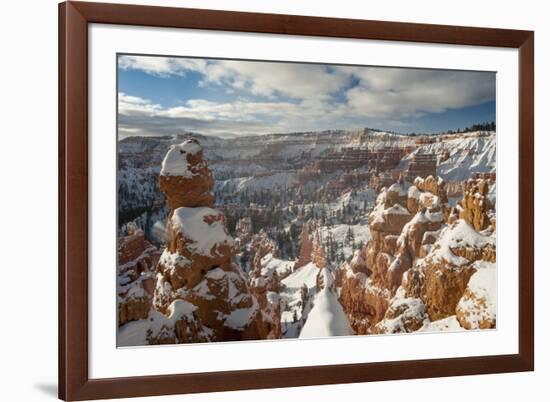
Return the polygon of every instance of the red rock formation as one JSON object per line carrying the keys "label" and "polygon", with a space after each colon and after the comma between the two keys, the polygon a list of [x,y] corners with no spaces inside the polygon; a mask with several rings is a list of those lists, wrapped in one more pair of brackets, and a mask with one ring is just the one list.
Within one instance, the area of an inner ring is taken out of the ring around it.
{"label": "red rock formation", "polygon": [[[178,146],[171,147],[164,160],[161,175],[161,186],[171,207],[166,230],[167,245],[157,267],[157,281],[154,298],[154,307],[166,315],[174,300],[183,300],[195,307],[193,319],[198,321],[200,325],[186,323],[186,328],[205,327],[212,332],[209,339],[219,341],[250,339],[264,339],[267,334],[267,329],[256,299],[250,292],[243,272],[232,262],[235,251],[234,241],[226,230],[224,215],[220,212],[209,207],[212,203],[211,193],[213,184],[212,176],[202,156],[202,150],[196,141],[188,141]],[[190,334],[191,338],[196,338],[198,334]]]}
{"label": "red rock formation", "polygon": [[318,268],[324,268],[327,266],[327,262],[324,251],[324,248],[319,235],[318,231],[315,231],[313,237],[311,255],[311,262],[315,264]]}
{"label": "red rock formation", "polygon": [[303,266],[307,265],[311,260],[312,249],[313,245],[310,239],[309,227],[309,223],[305,222],[303,225],[300,237],[301,244],[300,253],[298,259],[295,264],[293,268],[294,271]]}
{"label": "red rock formation", "polygon": [[275,271],[272,276],[267,278],[262,276],[252,278],[249,284],[250,291],[255,296],[258,301],[260,310],[262,311],[264,321],[266,322],[267,339],[277,339],[281,337],[281,313],[279,297],[280,287],[280,281]]}
{"label": "red rock formation", "polygon": [[459,213],[459,217],[468,221],[477,231],[482,230],[491,225],[491,220],[488,213],[493,207],[487,197],[488,189],[488,182],[482,179],[470,179],[465,183],[464,197],[460,204]]}
{"label": "red rock formation", "polygon": [[471,276],[466,289],[456,308],[456,316],[461,326],[467,329],[488,329],[496,327],[496,284],[497,282],[495,265],[481,262],[474,265],[477,270],[475,274]]}
{"label": "red rock formation", "polygon": [[119,238],[117,278],[118,310],[118,322],[119,326],[131,321],[142,319],[147,317],[149,313],[154,286],[154,281],[152,277],[152,273],[161,253],[145,239],[143,231],[134,226],[130,225],[127,236]]}
{"label": "red rock formation", "polygon": [[373,332],[379,334],[413,332],[422,328],[427,319],[426,307],[422,300],[415,298],[407,298],[401,293],[394,297],[385,313],[384,318],[374,327]]}
{"label": "red rock formation", "polygon": [[[371,239],[362,252],[361,259],[357,259],[346,275],[339,275],[338,282],[341,287],[340,299],[353,327],[358,333],[415,331],[420,328],[425,318],[422,312],[417,318],[411,311],[420,311],[403,309],[403,303],[394,305],[391,311],[386,311],[390,302],[402,284],[404,273],[417,272],[411,269],[416,261],[426,256],[439,235],[444,219],[442,203],[447,201],[443,182],[430,177],[425,180],[419,179],[413,187],[402,179],[379,195],[375,208],[368,218],[371,235]],[[416,294],[398,296],[411,301],[415,306],[421,302],[423,311],[427,314],[427,303],[421,298],[421,294],[425,295],[425,272],[422,270],[422,284]],[[411,294],[414,287],[414,281],[409,282]],[[367,319],[361,319],[361,314],[366,315]],[[433,296],[438,292],[433,291],[429,294]],[[364,269],[359,261],[364,261]],[[386,322],[377,326],[382,320]]]}
{"label": "red rock formation", "polygon": [[424,178],[430,176],[436,176],[437,159],[436,155],[429,153],[418,153],[418,152],[413,155],[413,158],[408,167],[407,172],[407,177],[409,180],[413,180],[418,177]]}
{"label": "red rock formation", "polygon": [[260,232],[252,237],[249,247],[250,252],[252,261],[251,267],[255,275],[260,277],[262,268],[261,261],[267,254],[272,254],[272,256],[277,257],[279,251],[277,243],[272,239],[269,236],[266,231],[262,229]]}
{"label": "red rock formation", "polygon": [[371,329],[383,318],[391,295],[388,290],[377,287],[365,273],[361,272],[354,273],[348,264],[344,264],[339,271],[337,277],[336,285],[341,286],[339,300],[351,326],[356,334],[366,334],[371,333]]}
{"label": "red rock formation", "polygon": [[179,145],[172,145],[168,151],[163,161],[160,176],[160,189],[165,195],[172,210],[181,207],[213,206],[214,196],[212,192],[214,181],[212,174],[208,167],[207,163],[203,158],[202,149],[197,140],[191,139]]}
{"label": "red rock formation", "polygon": [[401,182],[391,186],[388,191],[380,194],[373,212],[369,215],[368,219],[371,235],[371,239],[366,245],[364,254],[367,267],[372,273],[372,279],[375,284],[383,288],[388,288],[387,277],[390,266],[394,262],[397,245],[397,236],[401,234],[403,227],[411,220],[412,216],[409,212],[403,205],[407,203],[407,185],[403,180]]}
{"label": "red rock formation", "polygon": [[365,260],[363,259],[361,250],[355,250],[354,253],[352,260],[350,262],[350,267],[354,274],[355,273],[362,272],[366,274],[367,274],[367,276],[371,274],[370,270],[368,270]]}
{"label": "red rock formation", "polygon": [[448,200],[447,196],[446,183],[440,178],[434,178],[433,176],[429,176],[425,179],[417,177],[408,192],[407,207],[411,213],[415,213],[424,208],[430,208],[434,210],[439,210],[440,207],[444,213]]}
{"label": "red rock formation", "polygon": [[426,305],[428,314],[432,321],[448,317],[454,315],[458,303],[463,296],[471,277],[476,271],[474,263],[485,256],[490,260],[495,246],[495,238],[482,235],[477,232],[464,220],[459,220],[443,230],[439,239],[433,246],[429,254],[414,268],[406,272],[402,283],[407,297],[421,298]]}

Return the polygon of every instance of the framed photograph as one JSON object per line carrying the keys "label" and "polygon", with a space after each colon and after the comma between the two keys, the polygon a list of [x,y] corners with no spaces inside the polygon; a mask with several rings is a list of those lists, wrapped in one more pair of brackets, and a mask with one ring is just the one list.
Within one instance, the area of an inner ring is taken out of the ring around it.
{"label": "framed photograph", "polygon": [[534,32],[526,31],[129,5],[66,2],[59,5],[59,394],[63,400],[97,399],[525,371],[534,370],[533,261]]}

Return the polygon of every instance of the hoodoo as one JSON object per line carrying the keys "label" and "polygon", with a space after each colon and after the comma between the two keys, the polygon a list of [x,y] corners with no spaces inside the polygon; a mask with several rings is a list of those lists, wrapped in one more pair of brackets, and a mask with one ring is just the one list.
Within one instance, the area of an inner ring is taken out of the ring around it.
{"label": "hoodoo", "polygon": [[[227,231],[224,215],[218,210],[211,208],[213,204],[213,178],[206,162],[203,158],[202,148],[196,140],[188,140],[181,144],[172,146],[163,161],[160,179],[160,186],[168,201],[171,209],[167,220],[166,231],[166,248],[163,252],[158,263],[155,293],[153,301],[155,309],[165,315],[169,314],[171,305],[177,300],[182,300],[192,305],[194,322],[188,328],[201,328],[200,333],[206,335],[210,341],[221,341],[265,338],[267,331],[257,300],[248,289],[246,278],[241,270],[233,261],[235,250],[234,241]],[[199,334],[193,334],[188,332],[186,341],[199,340]],[[176,333],[176,341],[182,341]]]}

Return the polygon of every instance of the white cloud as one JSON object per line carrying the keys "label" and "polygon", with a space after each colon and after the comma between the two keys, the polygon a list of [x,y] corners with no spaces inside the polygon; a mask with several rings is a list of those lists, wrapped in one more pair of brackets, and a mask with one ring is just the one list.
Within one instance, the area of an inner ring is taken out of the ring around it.
{"label": "white cloud", "polygon": [[134,96],[129,96],[123,93],[119,93],[119,114],[127,116],[137,115],[153,117],[186,118],[191,118],[199,120],[211,121],[215,119],[222,119],[253,120],[255,115],[276,116],[283,116],[293,112],[301,106],[292,103],[284,102],[252,102],[239,100],[234,102],[219,103],[201,99],[193,99],[186,102],[185,106],[180,106],[165,108],[146,99]]}
{"label": "white cloud", "polygon": [[120,93],[119,110],[126,130],[142,130],[148,133],[188,130],[196,130],[205,133],[258,133],[356,127],[372,123],[379,126],[400,127],[403,121],[449,110],[477,105],[495,99],[495,77],[493,73],[372,67],[331,66],[308,64],[198,59],[144,56],[120,56],[119,61],[121,69],[136,69],[161,77],[185,76],[190,70],[200,74],[199,86],[217,88],[224,97],[230,96],[231,101],[218,102],[202,99],[189,99],[182,106],[166,107],[141,98]]}
{"label": "white cloud", "polygon": [[148,100],[135,96],[131,96],[121,92],[119,92],[118,97],[118,110],[119,114],[128,115],[135,115],[133,114],[141,115],[145,114],[152,115],[162,109],[161,105],[155,104]]}
{"label": "white cloud", "polygon": [[123,55],[118,58],[119,67],[125,70],[133,69],[136,70],[140,70],[152,75],[167,77],[173,75],[185,75],[185,71],[202,71],[206,65],[206,60],[202,59],[196,59],[176,58],[153,56],[133,56]]}
{"label": "white cloud", "polygon": [[476,105],[495,99],[495,77],[492,73],[432,70],[422,70],[387,68],[370,68],[356,69],[351,72],[360,79],[360,84],[347,92],[348,106],[358,111],[362,111],[366,116],[395,118],[402,117],[419,116],[426,112],[439,113],[449,109],[453,109]]}
{"label": "white cloud", "polygon": [[305,99],[312,98],[327,99],[332,94],[342,89],[349,81],[351,77],[347,74],[337,71],[329,71],[326,66],[309,64],[233,61],[220,61],[214,63],[210,63],[204,71],[205,76],[204,81],[212,83],[225,84],[241,90],[247,90],[256,95],[271,97],[277,95],[281,95],[297,99]]}
{"label": "white cloud", "polygon": [[326,66],[309,64],[262,62],[176,58],[151,56],[119,56],[119,67],[124,70],[133,69],[144,71],[149,74],[167,77],[173,75],[184,75],[188,71],[193,71],[201,73],[203,77],[200,85],[221,85],[258,95],[270,97],[281,95],[297,99],[302,99],[313,97],[325,99],[331,94],[339,90],[347,84],[351,76],[337,70],[329,71]]}
{"label": "white cloud", "polygon": [[287,102],[261,102],[238,100],[234,102],[213,102],[201,99],[193,99],[186,102],[184,106],[178,106],[165,108],[146,99],[119,93],[119,117],[120,131],[122,135],[149,135],[172,134],[184,131],[200,131],[205,134],[235,133],[254,134],[266,132],[277,132],[289,130],[303,123],[303,117],[308,110],[311,114],[312,109],[301,105]]}

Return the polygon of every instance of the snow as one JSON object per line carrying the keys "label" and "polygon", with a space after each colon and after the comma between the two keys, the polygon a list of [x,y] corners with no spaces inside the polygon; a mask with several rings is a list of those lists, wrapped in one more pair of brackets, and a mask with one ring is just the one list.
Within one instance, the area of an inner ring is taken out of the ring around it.
{"label": "snow", "polygon": [[207,282],[209,280],[218,282],[218,286],[223,287],[227,286],[227,300],[233,303],[239,303],[245,294],[238,290],[243,287],[245,282],[244,278],[242,277],[240,273],[233,271],[226,271],[219,267],[216,267],[206,272],[205,279],[193,288],[193,291],[200,295],[202,297],[211,297],[210,291]]}
{"label": "snow", "polygon": [[456,266],[461,266],[467,264],[468,260],[462,257],[456,255],[450,250],[456,248],[482,248],[488,245],[495,244],[495,237],[485,236],[477,232],[469,223],[462,219],[459,219],[450,226],[443,229],[439,240],[435,243],[429,256],[434,262],[438,262],[444,260]]}
{"label": "snow", "polygon": [[437,196],[429,192],[423,192],[420,196],[420,200],[421,204],[427,207],[432,208],[439,208],[441,204],[440,198]]}
{"label": "snow", "polygon": [[[385,222],[388,215],[410,215],[410,212],[400,204],[395,204],[388,208],[384,208],[384,197],[378,197],[377,204],[369,215],[368,219],[371,224],[379,223],[381,224]],[[385,196],[385,192],[380,194]]]}
{"label": "snow", "polygon": [[[420,153],[433,153],[437,155],[442,155],[446,150],[449,154],[449,159],[439,162],[436,172],[442,179],[448,182],[467,180],[473,173],[480,172],[496,172],[496,132],[471,132],[442,137],[440,141],[430,144],[426,144],[419,147],[415,152]],[[406,169],[413,155],[409,154],[403,158],[397,168],[400,169]]]}
{"label": "snow", "polygon": [[411,184],[404,181],[401,183],[395,183],[390,186],[387,191],[390,192],[394,192],[398,193],[399,196],[407,196],[408,190],[410,188]]}
{"label": "snow", "polygon": [[145,319],[127,323],[118,329],[117,345],[120,347],[129,346],[144,345],[148,344],[147,335],[149,331],[154,338],[163,331],[172,332],[176,322],[184,318],[194,320],[193,313],[198,307],[184,300],[175,300],[169,305],[167,317],[153,309],[150,311],[149,316]]}
{"label": "snow", "polygon": [[258,309],[256,302],[252,307],[248,308],[242,308],[233,310],[230,314],[226,315],[225,318],[224,325],[230,328],[237,329],[241,329],[248,325],[255,315]]}
{"label": "snow", "polygon": [[377,329],[381,329],[383,333],[396,334],[394,333],[411,332],[406,326],[407,321],[417,320],[421,322],[427,319],[426,307],[424,303],[421,299],[417,298],[406,297],[404,289],[401,286],[397,291],[388,308],[390,310],[398,311],[402,310],[403,312],[394,318],[386,318],[376,325]]}
{"label": "snow", "polygon": [[[233,246],[234,242],[233,238],[228,234],[223,220],[217,219],[222,213],[209,207],[203,207],[193,208],[181,207],[174,210],[172,218],[172,224],[175,229],[181,231],[184,237],[192,241],[187,247],[195,252],[206,256],[211,255],[213,248],[218,247],[222,245]],[[204,220],[209,217],[216,219],[209,224]]]}
{"label": "snow", "polygon": [[274,257],[272,253],[268,253],[262,258],[261,263],[262,268],[261,271],[261,275],[264,277],[271,277],[273,274],[275,271],[279,277],[285,276],[289,271],[291,271],[295,261],[284,260]]}
{"label": "snow", "polygon": [[196,141],[188,140],[178,145],[172,145],[163,160],[160,174],[164,176],[179,176],[187,178],[191,178],[194,174],[188,169],[187,155],[194,155],[202,150],[201,146]]}
{"label": "snow", "polygon": [[238,193],[246,191],[255,192],[259,192],[276,188],[288,188],[293,186],[297,183],[295,173],[282,172],[264,176],[253,176],[233,178],[221,181],[216,180],[215,187],[215,192],[232,193]]}
{"label": "snow", "polygon": [[223,279],[226,275],[226,271],[218,267],[208,271],[205,277],[206,277],[213,280],[219,280]]}
{"label": "snow", "polygon": [[301,288],[305,283],[308,288],[316,287],[316,279],[319,272],[319,267],[313,263],[308,263],[297,270],[287,277],[282,280],[282,284],[289,288],[293,289],[297,289]]}
{"label": "snow", "polygon": [[280,297],[277,293],[272,291],[268,291],[266,294],[266,298],[269,304],[273,305],[277,305],[279,303]]}
{"label": "snow", "polygon": [[[411,186],[410,186],[408,190],[408,198],[412,198],[420,200],[420,195],[421,197],[422,193],[415,185]],[[416,183],[416,180],[415,181]]]}
{"label": "snow", "polygon": [[335,294],[329,288],[329,286],[325,286],[320,292],[316,294],[313,300],[313,307],[309,313],[306,321],[300,333],[299,338],[308,338],[355,335],[351,327],[344,311]]}
{"label": "snow", "polygon": [[363,266],[365,263],[363,258],[362,257],[362,250],[355,250],[353,257],[350,263],[350,266]]}
{"label": "snow", "polygon": [[473,266],[478,270],[472,276],[469,281],[467,288],[473,295],[475,299],[466,296],[462,297],[458,304],[457,308],[466,313],[466,319],[473,328],[479,328],[480,322],[490,320],[496,319],[497,305],[496,307],[497,287],[497,279],[496,264],[483,261],[476,261]]}
{"label": "snow", "polygon": [[489,187],[487,195],[488,200],[490,201],[493,206],[496,206],[496,195],[497,197],[496,190],[496,183],[494,183],[489,186]]}
{"label": "snow", "polygon": [[182,300],[174,300],[168,308],[168,319],[174,322],[179,321],[182,317],[192,318],[192,313],[197,310],[196,306],[186,301]]}
{"label": "snow", "polygon": [[[345,224],[338,224],[330,227],[324,226],[320,228],[320,233],[322,238],[326,238],[329,232],[332,234],[334,242],[342,245],[341,249],[346,259],[353,257],[353,246],[361,243],[366,244],[371,238],[371,233],[368,225],[364,224],[349,225]],[[349,243],[347,237],[350,228],[353,234],[354,245]]]}
{"label": "snow", "polygon": [[158,262],[163,265],[167,269],[168,269],[170,273],[173,273],[177,266],[181,268],[187,266],[190,262],[190,260],[176,252],[177,253],[171,253],[168,249],[164,249],[164,250]]}
{"label": "snow", "polygon": [[422,328],[419,329],[419,332],[429,332],[452,331],[465,331],[465,329],[461,327],[455,315],[439,320],[431,322],[427,321]]}
{"label": "snow", "polygon": [[384,210],[384,216],[386,216],[390,214],[397,215],[408,215],[410,214],[408,210],[401,205],[399,204],[394,204],[394,205]]}

